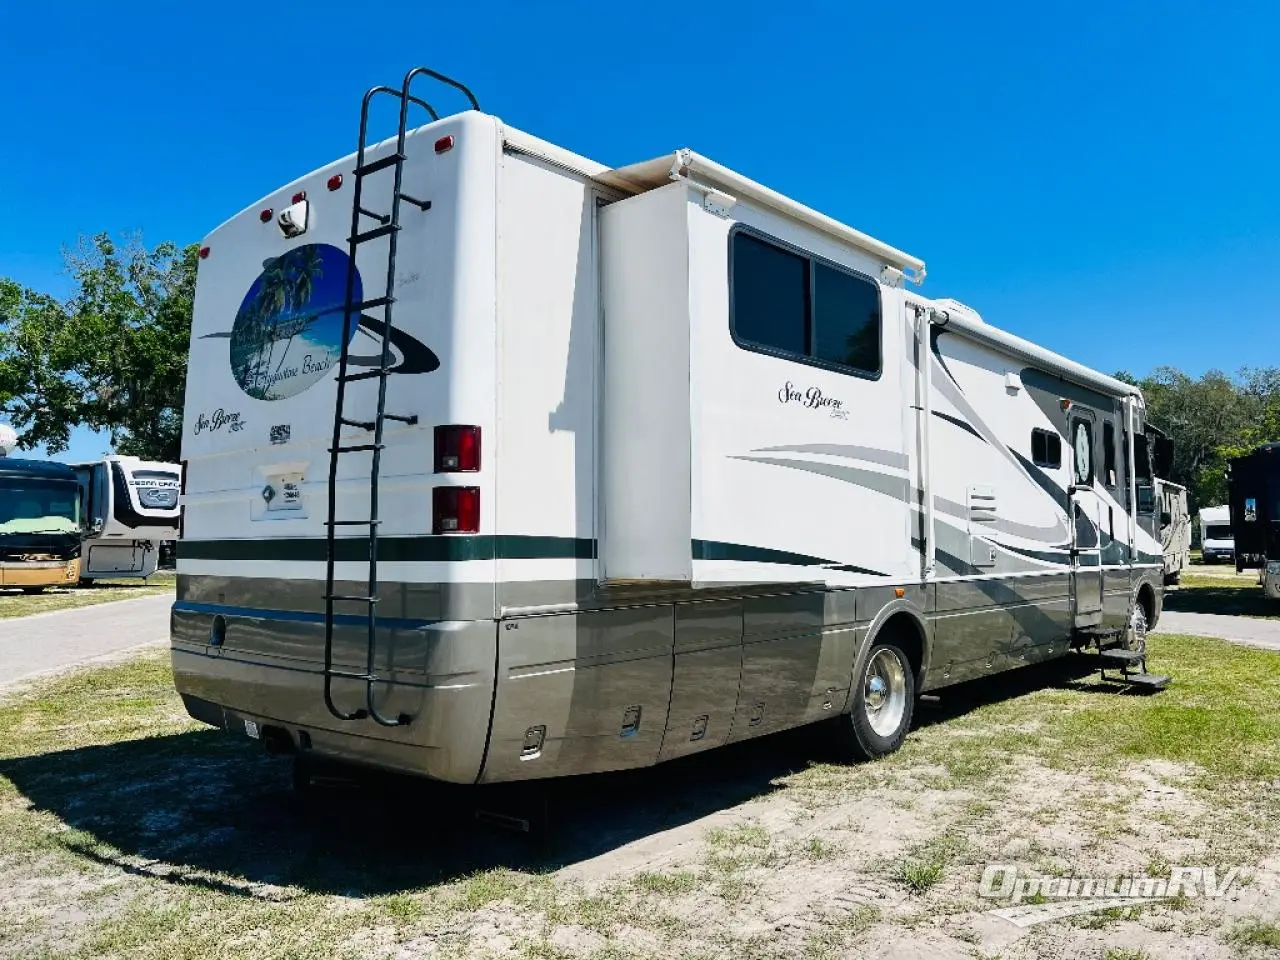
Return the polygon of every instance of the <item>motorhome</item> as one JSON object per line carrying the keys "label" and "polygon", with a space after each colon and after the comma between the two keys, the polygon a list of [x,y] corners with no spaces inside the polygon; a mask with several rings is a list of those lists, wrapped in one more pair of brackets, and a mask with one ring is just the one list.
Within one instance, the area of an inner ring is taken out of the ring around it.
{"label": "motorhome", "polygon": [[161,543],[178,537],[180,465],[142,460],[136,457],[112,455],[97,460],[73,464],[84,502],[84,537],[81,557],[80,578],[83,583],[100,578],[147,578],[155,573],[159,563]]}
{"label": "motorhome", "polygon": [[1228,467],[1230,520],[1234,539],[1234,553],[1237,573],[1247,569],[1257,570],[1266,596],[1280,601],[1280,443],[1270,443],[1262,446],[1248,455],[1230,460]]}
{"label": "motorhome", "polygon": [[1205,564],[1210,564],[1234,560],[1235,552],[1230,506],[1203,507],[1199,513],[1202,559]]}
{"label": "motorhome", "polygon": [[[1124,669],[1140,666],[1163,599],[1161,543],[1137,525],[1134,456],[1146,413],[1140,390],[988,324],[968,306],[920,294],[924,262],[685,148],[620,168],[603,165],[517,130],[477,107],[436,119],[411,84],[436,74],[420,70],[365,97],[359,150],[278,189],[213,230],[201,244],[181,453],[186,465],[171,652],[177,687],[191,716],[290,753],[394,769],[460,783],[511,781],[643,766],[829,718],[853,757],[888,754],[906,737],[917,695],[1090,646]],[[365,145],[368,108],[383,99],[401,107],[397,136]],[[1131,682],[1157,688],[1168,679],[1138,671]],[[410,131],[410,110],[428,122]]]}
{"label": "motorhome", "polygon": [[11,426],[4,424],[0,426],[0,588],[17,588],[27,593],[39,593],[52,586],[74,585],[79,575],[81,502],[73,471],[63,464],[14,458],[7,456],[16,447],[17,435]]}

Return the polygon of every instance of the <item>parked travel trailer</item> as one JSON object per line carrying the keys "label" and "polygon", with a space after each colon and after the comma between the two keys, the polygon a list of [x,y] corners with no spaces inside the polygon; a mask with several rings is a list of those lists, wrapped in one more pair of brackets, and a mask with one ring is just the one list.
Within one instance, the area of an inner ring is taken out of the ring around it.
{"label": "parked travel trailer", "polygon": [[98,460],[74,464],[84,503],[84,535],[80,573],[82,582],[99,578],[150,577],[158,567],[161,543],[178,537],[180,468],[177,464],[147,461],[127,456],[109,456]]}
{"label": "parked travel trailer", "polygon": [[881,756],[902,744],[918,694],[1094,646],[1137,684],[1158,688],[1167,678],[1135,673],[1163,600],[1161,543],[1137,525],[1134,459],[1146,412],[1140,390],[987,324],[970,307],[918,293],[925,263],[687,149],[613,169],[528,135],[475,108],[407,131],[412,73],[400,90],[379,87],[364,100],[401,99],[401,133],[286,184],[215,229],[201,245],[184,423],[184,522],[171,649],[177,687],[191,716],[299,757],[336,759],[465,783],[520,780],[643,766],[811,722],[834,719],[852,756]]}
{"label": "parked travel trailer", "polygon": [[[1153,482],[1153,517],[1157,523],[1164,567],[1164,579],[1166,584],[1178,584],[1183,571],[1190,565],[1191,521],[1188,509],[1186,488],[1171,481],[1156,478]],[[1138,503],[1142,504],[1142,494],[1140,490]]]}
{"label": "parked travel trailer", "polygon": [[16,448],[17,434],[9,424],[0,424],[0,588],[18,588],[27,593],[40,593],[49,587],[75,583],[79,574],[81,504],[74,473],[61,463],[11,458],[7,455]]}
{"label": "parked travel trailer", "polygon": [[1266,597],[1280,600],[1280,443],[1265,444],[1249,455],[1231,460],[1228,467],[1230,516],[1234,540],[1236,570],[1240,572],[1246,569],[1257,569]]}
{"label": "parked travel trailer", "polygon": [[1199,514],[1202,558],[1204,563],[1209,564],[1234,560],[1235,552],[1230,506],[1203,507]]}

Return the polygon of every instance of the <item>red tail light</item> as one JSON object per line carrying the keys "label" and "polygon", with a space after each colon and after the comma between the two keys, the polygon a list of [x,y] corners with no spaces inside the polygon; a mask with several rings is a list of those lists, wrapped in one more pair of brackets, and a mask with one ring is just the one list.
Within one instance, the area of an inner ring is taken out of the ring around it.
{"label": "red tail light", "polygon": [[478,487],[436,487],[433,491],[433,534],[453,534],[478,533],[480,526],[480,491]]}
{"label": "red tail light", "polygon": [[480,469],[481,457],[481,429],[477,426],[447,425],[434,427],[434,468],[436,473],[475,472]]}

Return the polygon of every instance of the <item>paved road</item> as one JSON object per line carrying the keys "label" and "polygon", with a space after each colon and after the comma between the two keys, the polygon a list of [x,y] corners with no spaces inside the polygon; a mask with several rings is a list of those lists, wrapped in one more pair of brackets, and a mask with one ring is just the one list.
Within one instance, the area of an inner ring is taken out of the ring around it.
{"label": "paved road", "polygon": [[0,688],[19,680],[65,669],[76,664],[110,656],[132,648],[168,641],[169,611],[174,599],[170,593],[136,599],[96,605],[18,618],[0,620]]}
{"label": "paved road", "polygon": [[1155,633],[1186,634],[1221,638],[1248,645],[1280,650],[1280,620],[1165,610],[1161,614]]}

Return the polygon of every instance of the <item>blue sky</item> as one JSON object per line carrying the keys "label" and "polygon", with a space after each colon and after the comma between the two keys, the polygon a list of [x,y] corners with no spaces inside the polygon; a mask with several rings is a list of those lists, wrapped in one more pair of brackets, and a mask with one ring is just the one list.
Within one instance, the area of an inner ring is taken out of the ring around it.
{"label": "blue sky", "polygon": [[[0,274],[55,292],[66,291],[59,249],[84,233],[142,230],[147,241],[192,241],[275,187],[353,149],[360,95],[372,83],[397,82],[409,65],[426,64],[471,84],[486,110],[521,128],[610,165],[626,164],[686,145],[928,261],[928,294],[961,298],[995,323],[1106,372],[1173,364],[1193,372],[1280,363],[1280,108],[1280,71],[1273,48],[1280,20],[1276,4],[1136,3],[1117,9],[1016,4],[700,3],[692,6],[498,3],[308,3],[107,4],[62,0],[7,9],[0,39],[0,111],[6,136],[0,166]],[[106,441],[81,431],[69,455],[97,455]]]}

